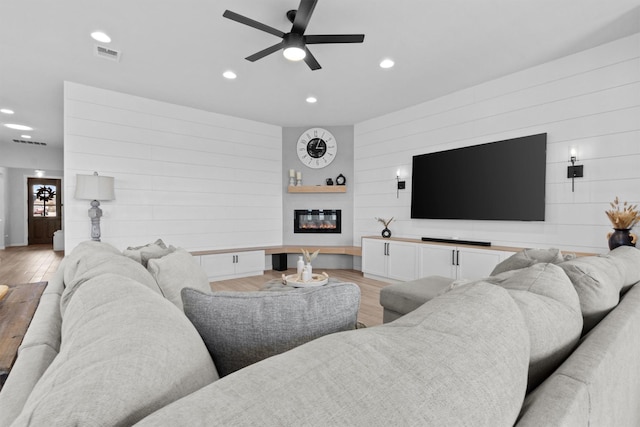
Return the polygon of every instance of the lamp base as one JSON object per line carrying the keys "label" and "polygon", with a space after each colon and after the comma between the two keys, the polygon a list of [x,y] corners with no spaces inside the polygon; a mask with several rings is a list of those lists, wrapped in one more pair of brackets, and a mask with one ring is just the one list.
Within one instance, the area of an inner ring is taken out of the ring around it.
{"label": "lamp base", "polygon": [[100,227],[100,218],[102,215],[102,211],[99,207],[101,202],[94,200],[90,203],[92,207],[88,210],[88,214],[91,220],[91,237],[92,241],[100,241],[101,234]]}

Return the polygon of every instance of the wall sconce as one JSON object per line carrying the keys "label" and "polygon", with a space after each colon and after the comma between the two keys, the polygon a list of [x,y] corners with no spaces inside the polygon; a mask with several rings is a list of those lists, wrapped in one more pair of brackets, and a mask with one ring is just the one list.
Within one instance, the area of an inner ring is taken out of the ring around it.
{"label": "wall sconce", "polygon": [[396,175],[397,185],[397,198],[399,198],[399,190],[404,190],[406,187],[406,181],[402,180],[401,182],[400,177],[400,170],[398,170]]}
{"label": "wall sconce", "polygon": [[95,171],[93,175],[77,175],[75,197],[76,199],[91,200],[91,208],[87,211],[91,221],[91,237],[93,241],[100,241],[101,232],[100,231],[100,218],[102,215],[102,211],[99,207],[100,203],[98,199],[105,201],[115,199],[114,190],[114,177],[100,176]]}
{"label": "wall sconce", "polygon": [[570,156],[571,154],[570,161],[572,166],[568,166],[567,173],[567,178],[572,178],[572,192],[576,191],[575,190],[575,185],[574,178],[580,178],[584,176],[584,172],[583,165],[575,165],[577,158],[576,150],[571,148]]}

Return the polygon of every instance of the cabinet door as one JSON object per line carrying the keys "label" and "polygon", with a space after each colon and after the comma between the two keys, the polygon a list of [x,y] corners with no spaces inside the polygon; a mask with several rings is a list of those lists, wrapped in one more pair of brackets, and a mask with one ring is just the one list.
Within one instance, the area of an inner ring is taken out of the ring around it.
{"label": "cabinet door", "polygon": [[416,263],[417,246],[411,243],[389,242],[389,245],[387,249],[387,276],[393,279],[405,281],[414,280],[418,278],[417,273]]}
{"label": "cabinet door", "polygon": [[429,245],[425,244],[420,246],[419,265],[419,277],[426,277],[434,275],[452,278],[456,278],[455,253],[455,247],[449,246]]}
{"label": "cabinet door", "polygon": [[235,254],[236,258],[235,273],[245,275],[249,273],[263,274],[265,267],[265,256],[264,251],[250,251],[248,252],[240,252]]}
{"label": "cabinet door", "polygon": [[473,280],[488,277],[497,264],[503,259],[503,252],[483,249],[463,248],[459,248],[458,267],[458,278]]}
{"label": "cabinet door", "polygon": [[201,266],[211,281],[214,278],[233,275],[235,272],[234,254],[227,254],[201,255]]}
{"label": "cabinet door", "polygon": [[369,239],[362,239],[362,269],[363,273],[384,277],[387,275],[386,266],[386,242],[381,240]]}

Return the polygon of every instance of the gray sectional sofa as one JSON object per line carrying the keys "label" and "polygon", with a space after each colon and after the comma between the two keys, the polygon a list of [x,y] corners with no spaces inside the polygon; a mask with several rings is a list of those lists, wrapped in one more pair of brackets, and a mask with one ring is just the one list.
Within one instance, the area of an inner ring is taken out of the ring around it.
{"label": "gray sectional sofa", "polygon": [[[640,425],[640,332],[640,287],[632,286],[640,280],[640,252],[634,248],[617,249],[606,256],[582,258],[564,263],[532,262],[476,282],[451,284],[440,294],[388,324],[353,331],[360,292],[354,284],[337,284],[317,289],[283,292],[211,293],[201,271],[185,252],[134,247],[125,255],[106,244],[86,242],[66,257],[45,291],[12,370],[0,394],[0,426],[122,426],[229,425],[320,426],[459,425],[476,426],[627,426]],[[295,337],[290,343],[277,339],[284,335]],[[248,317],[259,321],[246,326]]]}

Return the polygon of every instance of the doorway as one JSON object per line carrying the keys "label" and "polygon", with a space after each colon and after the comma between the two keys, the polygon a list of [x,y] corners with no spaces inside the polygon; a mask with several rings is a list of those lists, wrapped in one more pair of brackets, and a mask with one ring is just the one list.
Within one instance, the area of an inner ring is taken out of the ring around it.
{"label": "doorway", "polygon": [[62,219],[61,198],[59,194],[61,181],[60,179],[41,178],[28,178],[27,182],[28,218],[28,245],[41,244],[53,244],[53,236],[54,232],[61,229]]}

